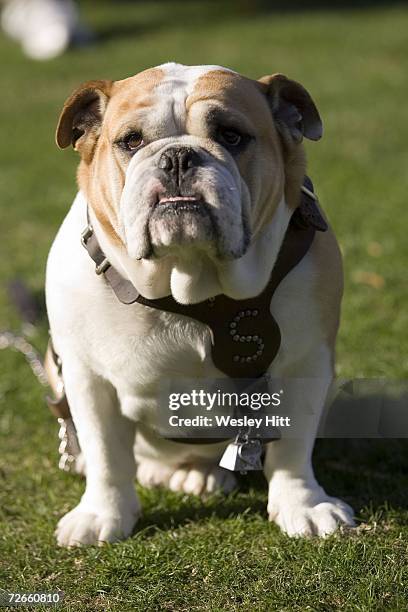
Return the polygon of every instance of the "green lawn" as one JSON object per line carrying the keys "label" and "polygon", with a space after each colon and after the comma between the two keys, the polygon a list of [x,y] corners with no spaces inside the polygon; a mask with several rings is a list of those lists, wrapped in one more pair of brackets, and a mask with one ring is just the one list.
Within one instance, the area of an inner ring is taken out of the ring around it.
{"label": "green lawn", "polygon": [[[10,278],[22,277],[35,292],[42,292],[46,257],[51,241],[75,193],[75,153],[58,151],[53,143],[55,123],[63,100],[79,82],[92,78],[121,78],[165,61],[225,64],[253,77],[280,71],[304,83],[315,98],[326,126],[323,141],[308,145],[310,175],[338,235],[345,258],[346,290],[338,349],[338,371],[343,376],[406,378],[408,370],[407,253],[408,195],[408,8],[379,6],[366,10],[261,11],[262,2],[233,2],[86,2],[84,13],[101,36],[99,45],[45,64],[27,62],[13,43],[0,38],[1,73],[0,210],[0,326],[19,330],[19,322],[2,289]],[[319,441],[314,458],[319,478],[329,492],[341,496],[356,508],[361,525],[355,533],[321,540],[290,540],[266,521],[266,488],[261,478],[242,480],[240,491],[226,498],[210,497],[206,502],[161,491],[140,490],[145,515],[132,539],[124,543],[76,551],[56,548],[52,532],[59,517],[78,502],[84,483],[57,470],[56,424],[45,408],[41,390],[20,355],[10,351],[0,353],[0,588],[30,591],[52,591],[60,588],[67,594],[63,610],[292,611],[407,610],[408,448],[403,441]],[[44,321],[34,339],[38,347],[45,348],[47,327]]]}

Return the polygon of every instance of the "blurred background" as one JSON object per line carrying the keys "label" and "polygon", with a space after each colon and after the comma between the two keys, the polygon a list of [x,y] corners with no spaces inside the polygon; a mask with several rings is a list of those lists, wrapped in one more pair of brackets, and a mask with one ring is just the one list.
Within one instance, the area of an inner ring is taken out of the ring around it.
{"label": "blurred background", "polygon": [[[337,235],[344,255],[346,283],[338,351],[338,373],[345,377],[407,378],[408,368],[408,144],[408,6],[404,2],[213,0],[71,1],[50,9],[46,0],[38,0],[40,12],[33,11],[34,0],[15,0],[4,8],[0,38],[0,329],[21,330],[21,321],[9,298],[8,285],[17,277],[42,303],[46,259],[52,240],[75,195],[76,154],[73,150],[58,151],[54,141],[55,126],[65,98],[83,81],[100,78],[121,79],[163,62],[225,65],[253,78],[279,71],[301,82],[311,93],[323,118],[325,133],[320,143],[306,142],[310,176]],[[80,609],[117,609],[105,606],[104,592],[122,593],[123,585],[135,585],[133,609],[164,609],[163,601],[174,602],[165,609],[316,609],[317,597],[324,610],[355,609],[354,602],[366,602],[366,610],[405,609],[402,574],[406,569],[406,539],[401,538],[402,525],[407,525],[407,446],[386,440],[371,444],[326,440],[317,445],[318,473],[325,488],[349,501],[368,524],[364,544],[359,544],[365,529],[352,541],[289,543],[265,522],[266,494],[264,484],[223,501],[196,502],[167,493],[139,490],[146,512],[141,534],[126,545],[104,552],[84,552],[78,557],[55,549],[52,531],[56,519],[79,499],[82,482],[57,471],[56,423],[43,402],[44,392],[19,353],[0,349],[0,491],[5,497],[0,543],[4,548],[3,560],[12,558],[16,589],[40,590],[57,586],[90,598]],[[47,322],[43,315],[32,330],[32,342],[43,351],[47,341]],[[191,591],[204,607],[180,607],[180,597],[188,598]],[[130,600],[128,592],[117,608],[123,611]]]}

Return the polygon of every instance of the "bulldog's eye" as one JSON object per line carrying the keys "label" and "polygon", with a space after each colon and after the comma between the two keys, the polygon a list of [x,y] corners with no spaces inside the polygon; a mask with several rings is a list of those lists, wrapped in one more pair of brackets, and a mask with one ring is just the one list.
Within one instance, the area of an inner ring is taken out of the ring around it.
{"label": "bulldog's eye", "polygon": [[134,151],[141,147],[143,144],[143,137],[141,133],[134,132],[129,134],[122,140],[120,144],[127,150],[130,151]]}
{"label": "bulldog's eye", "polygon": [[218,139],[221,143],[228,147],[236,147],[241,144],[242,140],[242,135],[237,131],[232,129],[228,129],[224,128],[219,130],[218,135]]}

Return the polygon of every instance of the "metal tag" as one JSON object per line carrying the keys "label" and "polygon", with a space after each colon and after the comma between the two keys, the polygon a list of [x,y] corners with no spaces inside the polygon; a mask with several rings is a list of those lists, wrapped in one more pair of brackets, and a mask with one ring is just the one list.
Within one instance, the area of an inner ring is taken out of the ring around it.
{"label": "metal tag", "polygon": [[245,475],[249,471],[257,471],[263,469],[261,458],[262,454],[262,445],[259,439],[252,439],[242,435],[243,434],[238,434],[235,440],[228,445],[219,463],[219,466],[230,471],[238,471]]}

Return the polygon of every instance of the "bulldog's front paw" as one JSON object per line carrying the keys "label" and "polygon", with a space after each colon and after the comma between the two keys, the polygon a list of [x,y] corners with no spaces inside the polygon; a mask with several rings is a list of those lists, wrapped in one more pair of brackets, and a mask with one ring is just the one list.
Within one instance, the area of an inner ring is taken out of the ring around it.
{"label": "bulldog's front paw", "polygon": [[114,542],[125,538],[130,535],[135,524],[140,515],[139,506],[134,504],[130,507],[120,510],[107,508],[93,511],[86,505],[81,502],[79,505],[62,517],[58,524],[55,533],[58,545],[63,546],[75,546],[99,544],[106,542]]}
{"label": "bulldog's front paw", "polygon": [[353,518],[353,509],[347,504],[341,500],[327,495],[321,487],[315,483],[309,484],[301,480],[287,479],[276,482],[272,481],[269,488],[268,508],[269,520],[275,521],[282,531],[293,537],[302,537],[315,535],[324,537],[334,532],[341,526],[353,527],[355,524]]}

